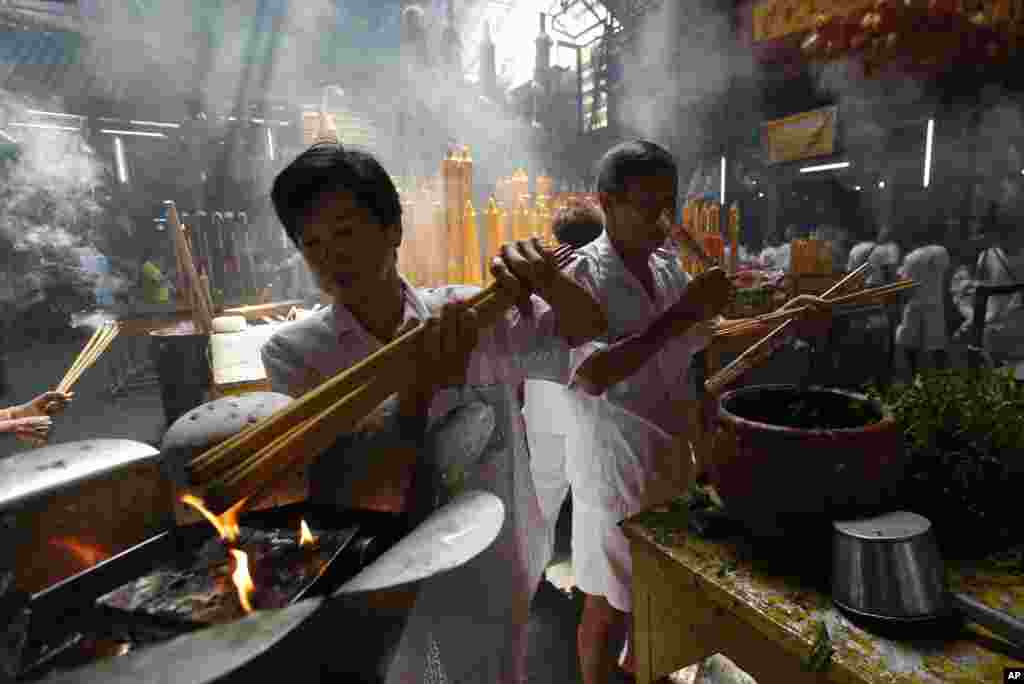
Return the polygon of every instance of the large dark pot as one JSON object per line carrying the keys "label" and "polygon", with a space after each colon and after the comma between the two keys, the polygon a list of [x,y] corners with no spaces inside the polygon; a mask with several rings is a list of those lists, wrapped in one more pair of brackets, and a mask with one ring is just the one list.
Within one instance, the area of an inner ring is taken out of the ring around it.
{"label": "large dark pot", "polygon": [[840,390],[815,388],[805,390],[789,385],[750,386],[726,393],[719,399],[717,445],[707,472],[729,513],[756,532],[774,537],[796,527],[819,525],[885,504],[889,491],[902,480],[905,463],[901,430],[880,404],[864,396]]}

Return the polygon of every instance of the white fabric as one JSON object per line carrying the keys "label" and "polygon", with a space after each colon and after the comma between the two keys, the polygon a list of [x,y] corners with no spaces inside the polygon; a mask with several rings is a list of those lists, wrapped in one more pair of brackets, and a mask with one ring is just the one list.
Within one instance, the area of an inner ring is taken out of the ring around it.
{"label": "white fabric", "polygon": [[558,515],[569,491],[570,485],[567,469],[567,456],[570,445],[577,428],[572,393],[565,385],[547,380],[527,379],[525,383],[524,415],[531,457],[530,466],[539,506],[544,519],[543,535],[546,540],[542,565],[546,567],[552,559]]}
{"label": "white fabric", "polygon": [[[467,473],[466,487],[488,490],[500,497],[506,508],[506,524],[495,543],[471,563],[423,584],[387,682],[422,682],[433,641],[437,641],[448,682],[520,683],[525,676],[525,657],[529,604],[543,572],[544,546],[543,521],[529,468],[529,454],[520,406],[515,394],[524,377],[523,359],[542,348],[565,345],[554,337],[554,312],[539,299],[533,298],[533,316],[524,317],[513,311],[482,335],[469,363],[468,386],[441,391],[430,407],[432,422],[459,405],[482,398],[499,412],[500,447]],[[264,347],[261,353],[273,391],[298,396],[378,349],[382,345],[365,330],[344,307],[334,305],[300,321],[283,325]],[[477,288],[455,287],[418,291],[405,283],[405,320],[426,318],[446,301],[471,297]]]}
{"label": "white fabric", "polygon": [[573,518],[572,539],[573,569],[577,584],[584,593],[605,597],[614,608],[624,612],[632,612],[631,562],[628,541],[619,524],[623,520],[665,500],[688,486],[693,469],[681,469],[672,438],[652,424],[600,398],[580,396],[579,405],[581,451],[573,477]]}
{"label": "white fabric", "polygon": [[[977,273],[980,279],[987,284],[1005,285],[1024,281],[1024,252],[1018,252],[1014,254],[1007,254],[1001,247],[994,247],[984,251],[979,257],[977,264]],[[1024,300],[1024,293],[1016,293],[1008,295],[1000,295],[990,296],[987,306],[986,322],[998,321],[1007,317],[1013,310],[1020,309]]]}
{"label": "white fabric", "polygon": [[849,259],[847,265],[847,271],[852,271],[869,261],[872,266],[866,275],[865,282],[868,287],[880,286],[884,283],[883,267],[888,266],[894,268],[899,267],[901,254],[899,246],[891,242],[878,245],[874,242],[862,242],[854,246],[850,252]]}
{"label": "white fabric", "polygon": [[903,318],[896,332],[896,344],[927,351],[945,349],[947,345],[947,335],[944,298],[945,274],[950,266],[949,254],[943,246],[931,245],[916,249],[908,254],[900,271],[901,277],[911,279],[919,283],[918,287],[911,291],[910,298],[904,308]]}
{"label": "white fabric", "polygon": [[[602,337],[571,352],[572,368],[577,368],[584,359],[597,350],[644,331],[659,317],[681,298],[691,278],[682,269],[676,254],[659,248],[649,259],[648,265],[653,275],[655,300],[651,299],[635,276],[629,271],[605,232],[596,240],[577,251],[578,257],[574,277],[597,298],[606,313],[609,323],[607,333]],[[608,389],[604,396],[610,401],[644,418],[670,433],[678,432],[679,426],[673,425],[672,405],[674,401],[695,399],[696,393],[689,370],[694,354],[706,347],[710,340],[705,334],[691,331],[670,341],[634,375]]]}
{"label": "white fabric", "polygon": [[[600,398],[574,392],[577,431],[567,450],[567,470],[573,494],[573,543],[574,573],[582,590],[605,597],[620,610],[631,610],[631,569],[628,558],[628,545],[616,523],[671,493],[683,489],[688,475],[692,475],[689,462],[674,457],[672,434],[685,428],[671,409],[680,402],[696,396],[688,373],[693,354],[710,342],[703,334],[691,333],[671,340],[633,376],[609,388]],[[609,327],[606,336],[571,353],[574,370],[592,353],[643,331],[682,297],[690,279],[680,266],[676,254],[660,249],[650,256],[648,265],[655,281],[653,300],[623,262],[605,232],[598,239],[579,250],[576,278],[598,298],[608,315]]]}

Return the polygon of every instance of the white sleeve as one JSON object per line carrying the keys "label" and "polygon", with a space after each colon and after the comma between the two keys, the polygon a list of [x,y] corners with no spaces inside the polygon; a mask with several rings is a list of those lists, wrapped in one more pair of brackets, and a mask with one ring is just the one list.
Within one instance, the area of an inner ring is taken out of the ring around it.
{"label": "white sleeve", "polygon": [[271,391],[297,398],[305,392],[306,376],[303,366],[294,354],[290,353],[280,336],[276,335],[265,343],[261,350],[261,358],[271,387]]}

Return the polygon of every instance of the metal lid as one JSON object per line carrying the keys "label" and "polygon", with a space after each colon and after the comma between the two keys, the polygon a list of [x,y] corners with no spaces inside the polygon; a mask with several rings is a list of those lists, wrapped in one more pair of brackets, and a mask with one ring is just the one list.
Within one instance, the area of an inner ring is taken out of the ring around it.
{"label": "metal lid", "polygon": [[266,392],[256,392],[238,396],[226,397],[201,405],[183,415],[165,433],[162,445],[163,452],[179,449],[191,449],[212,447],[237,434],[247,427],[272,415],[292,401],[291,397],[281,394]]}
{"label": "metal lid", "polygon": [[919,536],[931,530],[931,523],[927,518],[915,513],[902,511],[883,514],[878,516],[848,521],[834,521],[833,526],[836,531],[858,539],[884,541],[899,541]]}
{"label": "metal lid", "polygon": [[60,443],[15,454],[0,461],[0,510],[6,510],[91,480],[104,477],[122,468],[159,458],[159,452],[150,445],[135,441],[116,439],[95,439],[90,440]]}

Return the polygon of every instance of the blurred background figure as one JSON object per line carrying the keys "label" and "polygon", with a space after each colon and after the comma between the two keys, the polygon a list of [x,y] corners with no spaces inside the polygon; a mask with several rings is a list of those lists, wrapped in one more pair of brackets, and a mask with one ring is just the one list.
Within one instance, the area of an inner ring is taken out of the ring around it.
{"label": "blurred background figure", "polygon": [[944,369],[948,367],[948,335],[946,323],[945,298],[946,273],[950,267],[950,257],[945,247],[938,243],[943,239],[944,227],[937,224],[927,224],[914,236],[913,244],[917,247],[908,254],[898,273],[898,277],[911,279],[919,283],[918,287],[912,290],[903,308],[902,320],[896,332],[896,343],[903,348],[912,379],[920,369],[922,351],[929,355],[933,369]]}

